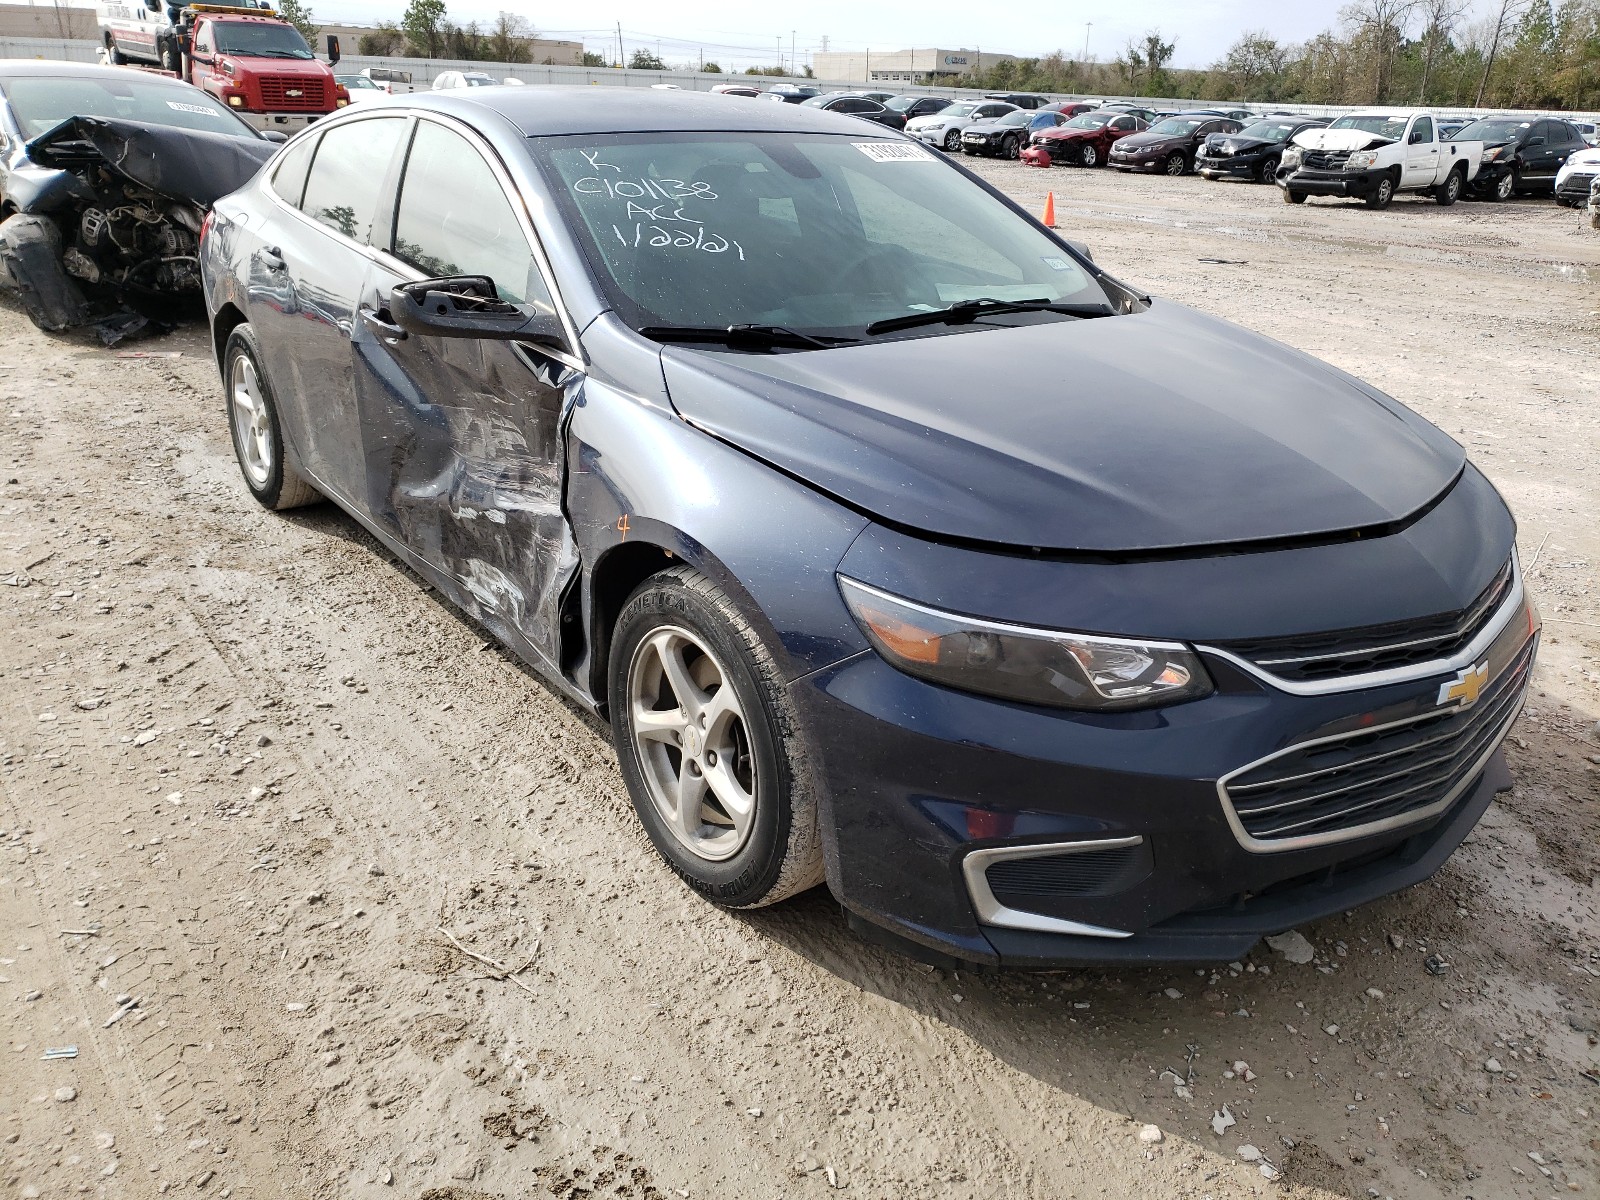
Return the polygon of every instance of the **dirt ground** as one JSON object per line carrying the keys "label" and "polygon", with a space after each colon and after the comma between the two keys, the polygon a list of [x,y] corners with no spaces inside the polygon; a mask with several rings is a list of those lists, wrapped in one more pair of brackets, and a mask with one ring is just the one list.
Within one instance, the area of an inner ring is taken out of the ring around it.
{"label": "dirt ground", "polygon": [[932,970],[855,939],[824,891],[761,914],[724,914],[686,892],[639,835],[604,731],[556,700],[331,507],[266,515],[240,486],[202,333],[194,328],[132,348],[182,357],[131,359],[87,341],[38,335],[13,307],[0,307],[0,1187],[4,1197],[484,1198],[557,1197],[1068,1197],[1537,1198],[1600,1194],[1600,738],[1600,406],[1595,405],[1600,237],[1545,201],[1439,207],[1405,198],[1383,214],[1325,201],[1290,209],[1270,187],[981,165],[1036,212],[1051,187],[1061,225],[1118,275],[1315,353],[1393,393],[1466,443],[1519,515],[1523,563],[1548,625],[1534,692],[1509,746],[1518,783],[1432,883],[1304,929],[1317,958],[1299,965],[1265,946],[1235,966],[989,977]]}

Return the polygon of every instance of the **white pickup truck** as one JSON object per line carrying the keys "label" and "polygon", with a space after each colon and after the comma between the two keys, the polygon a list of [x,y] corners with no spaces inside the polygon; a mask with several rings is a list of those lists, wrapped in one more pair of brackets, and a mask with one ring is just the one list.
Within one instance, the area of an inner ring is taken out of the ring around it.
{"label": "white pickup truck", "polygon": [[1357,197],[1376,210],[1387,206],[1397,192],[1412,191],[1430,195],[1442,206],[1453,205],[1480,169],[1484,144],[1441,138],[1436,114],[1421,110],[1377,110],[1352,113],[1338,118],[1326,127],[1304,131],[1293,138],[1281,158],[1276,180],[1287,203],[1303,203],[1309,195]]}

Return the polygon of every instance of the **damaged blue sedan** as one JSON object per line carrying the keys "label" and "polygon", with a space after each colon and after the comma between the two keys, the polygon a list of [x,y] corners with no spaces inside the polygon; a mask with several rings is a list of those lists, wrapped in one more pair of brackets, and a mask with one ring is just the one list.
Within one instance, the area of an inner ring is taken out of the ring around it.
{"label": "damaged blue sedan", "polygon": [[665,862],[709,901],[739,909],[770,904],[825,882],[860,933],[932,959],[1037,969],[1093,960],[1227,961],[1268,935],[1426,879],[1511,782],[1499,746],[1523,703],[1540,629],[1515,558],[1513,516],[1456,442],[1393,400],[1317,360],[1126,284],[962,168],[895,134],[831,112],[650,90],[538,88],[415,95],[320,122],[294,139],[250,185],[215,204],[201,244],[203,277],[229,426],[246,487],[269,510],[330,499],[563,694],[608,721],[637,815]]}

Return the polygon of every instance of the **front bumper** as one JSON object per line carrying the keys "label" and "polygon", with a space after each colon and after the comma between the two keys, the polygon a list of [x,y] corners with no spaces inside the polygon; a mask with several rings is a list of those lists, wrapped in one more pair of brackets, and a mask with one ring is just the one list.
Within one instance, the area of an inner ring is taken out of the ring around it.
{"label": "front bumper", "polygon": [[1260,167],[1262,157],[1258,155],[1249,155],[1224,158],[1210,158],[1203,156],[1196,156],[1195,167],[1197,173],[1208,179],[1219,178],[1253,178]]}
{"label": "front bumper", "polygon": [[[904,675],[868,651],[793,685],[819,750],[830,884],[860,930],[927,957],[1037,970],[1090,961],[1222,961],[1243,956],[1260,938],[1406,888],[1436,872],[1511,779],[1498,748],[1526,692],[1538,621],[1521,594],[1482,659],[1489,664],[1483,723],[1451,789],[1434,805],[1369,833],[1280,849],[1243,834],[1225,783],[1299,747],[1436,717],[1449,673],[1360,691],[1294,696],[1206,658],[1219,690],[1203,700],[1149,712],[1094,716],[1044,710],[950,691]],[[1092,851],[1106,867],[1096,879],[1011,873],[1004,895],[987,858],[1025,851],[1024,864],[1044,863],[1040,849]]]}
{"label": "front bumper", "polygon": [[1166,152],[1148,157],[1132,158],[1119,157],[1114,148],[1107,160],[1107,165],[1124,171],[1155,172],[1163,170],[1166,157],[1171,152]]}
{"label": "front bumper", "polygon": [[996,141],[992,142],[986,138],[982,139],[971,139],[964,134],[961,140],[961,146],[964,152],[991,156],[996,155],[1000,152],[1000,142]]}
{"label": "front bumper", "polygon": [[1375,189],[1378,180],[1390,173],[1383,169],[1360,171],[1314,171],[1302,167],[1294,170],[1280,170],[1276,178],[1279,186],[1291,191],[1312,195],[1350,197],[1365,197]]}
{"label": "front bumper", "polygon": [[1591,191],[1591,186],[1596,175],[1600,173],[1600,164],[1591,172],[1572,172],[1562,181],[1556,192],[1557,201],[1575,207],[1582,207],[1587,204]]}
{"label": "front bumper", "polygon": [[1053,165],[1054,157],[1046,147],[1037,145],[1031,145],[1023,148],[1020,154],[1020,159],[1024,165],[1047,167]]}
{"label": "front bumper", "polygon": [[942,130],[906,130],[907,136],[926,144],[942,149],[944,139],[947,131]]}

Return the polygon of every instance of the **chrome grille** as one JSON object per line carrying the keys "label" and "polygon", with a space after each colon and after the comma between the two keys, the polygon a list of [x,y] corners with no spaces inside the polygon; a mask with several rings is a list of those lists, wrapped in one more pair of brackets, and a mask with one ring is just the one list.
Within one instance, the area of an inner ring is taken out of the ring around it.
{"label": "chrome grille", "polygon": [[1303,166],[1313,170],[1335,171],[1342,170],[1350,155],[1350,151],[1330,151],[1308,150],[1303,155]]}
{"label": "chrome grille", "polygon": [[1465,610],[1412,620],[1301,636],[1220,643],[1218,647],[1247,660],[1278,677],[1295,682],[1310,682],[1364,674],[1448,658],[1463,649],[1488,625],[1512,591],[1515,577],[1512,561],[1508,560],[1490,583]]}
{"label": "chrome grille", "polygon": [[1411,720],[1304,744],[1224,779],[1220,790],[1246,837],[1264,843],[1347,833],[1380,823],[1419,819],[1454,799],[1473,779],[1509,727],[1525,691],[1536,642],[1532,638],[1471,708],[1435,711]]}

